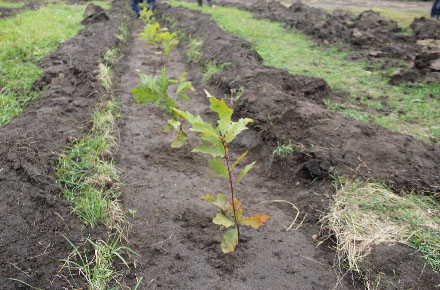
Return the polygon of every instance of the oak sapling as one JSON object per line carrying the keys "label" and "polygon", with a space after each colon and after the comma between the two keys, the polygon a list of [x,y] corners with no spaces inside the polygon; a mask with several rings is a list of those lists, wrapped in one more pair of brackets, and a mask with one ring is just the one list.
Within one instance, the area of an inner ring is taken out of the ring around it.
{"label": "oak sapling", "polygon": [[[210,123],[206,122],[199,116],[195,116],[188,112],[181,111],[175,108],[173,110],[188,121],[192,126],[191,131],[202,133],[201,138],[202,145],[197,146],[193,151],[208,154],[213,157],[208,160],[211,171],[219,177],[227,179],[229,182],[231,194],[231,201],[228,201],[223,194],[218,194],[215,198],[209,194],[200,198],[219,207],[221,211],[213,218],[213,223],[223,226],[227,228],[233,227],[226,231],[221,242],[222,251],[226,253],[234,251],[239,240],[240,225],[257,228],[264,224],[269,217],[268,215],[256,214],[251,217],[246,217],[242,216],[242,206],[240,201],[235,197],[233,177],[232,173],[234,169],[242,160],[247,155],[248,151],[244,152],[233,164],[228,149],[228,144],[232,142],[238,134],[247,129],[246,125],[254,121],[248,118],[243,118],[235,122],[230,119],[234,111],[225,104],[224,99],[218,100],[212,96],[205,90],[211,104],[210,109],[218,114],[219,118],[216,128]],[[244,167],[240,172],[237,178],[236,184],[250,171],[256,162],[252,162]]]}
{"label": "oak sapling", "polygon": [[141,17],[146,20],[146,25],[143,33],[140,39],[146,40],[145,44],[154,44],[160,42],[164,49],[164,55],[168,57],[171,48],[179,43],[177,39],[177,32],[170,33],[167,28],[161,28],[159,23],[152,17],[153,13],[151,12],[147,12],[141,11]]}
{"label": "oak sapling", "polygon": [[[167,120],[167,124],[164,130],[166,132],[176,130],[176,138],[170,146],[173,148],[178,148],[182,147],[187,139],[187,135],[183,130],[180,120],[180,115],[173,110],[176,106],[176,101],[177,97],[186,100],[190,100],[186,92],[194,89],[193,88],[191,82],[185,81],[186,73],[181,73],[179,81],[170,79],[168,79],[164,67],[159,78],[151,75],[139,74],[142,84],[131,90],[134,98],[137,102],[141,102],[145,105],[152,104],[157,107],[165,109],[169,113],[171,114],[171,119]],[[175,97],[168,95],[168,88],[170,83],[176,83],[178,86],[175,92]]]}

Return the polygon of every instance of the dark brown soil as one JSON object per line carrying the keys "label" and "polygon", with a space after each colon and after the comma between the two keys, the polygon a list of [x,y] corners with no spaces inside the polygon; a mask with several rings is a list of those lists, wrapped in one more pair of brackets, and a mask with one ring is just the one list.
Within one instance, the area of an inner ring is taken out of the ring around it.
{"label": "dark brown soil", "polygon": [[[188,145],[176,151],[169,148],[173,135],[161,132],[168,116],[161,110],[136,104],[129,91],[140,83],[136,70],[158,76],[165,61],[157,46],[146,46],[139,38],[143,25],[142,20],[132,20],[132,37],[116,70],[121,109],[120,142],[116,160],[123,173],[123,180],[127,185],[121,198],[125,208],[136,210],[128,238],[129,246],[142,255],[135,259],[136,269],[127,270],[124,283],[133,287],[137,278],[144,277],[143,288],[190,289],[363,289],[362,284],[338,270],[332,242],[328,241],[316,247],[313,235],[319,235],[318,219],[328,206],[328,194],[332,193],[330,174],[338,173],[361,178],[380,178],[390,183],[395,190],[412,189],[429,192],[439,189],[440,148],[424,144],[410,137],[349,119],[327,110],[321,99],[338,95],[321,79],[292,75],[283,70],[263,66],[261,58],[252,48],[250,43],[224,32],[211,21],[208,15],[160,4],[156,13],[159,18],[173,17],[182,31],[204,41],[201,50],[205,60],[234,64],[205,88],[218,97],[244,87],[244,92],[235,103],[235,118],[248,117],[255,119],[253,126],[239,137],[231,149],[231,155],[236,156],[247,149],[251,150],[247,160],[257,160],[257,165],[236,189],[244,205],[245,214],[264,213],[272,216],[260,230],[244,229],[236,252],[225,256],[220,249],[221,231],[211,222],[216,209],[198,198],[208,193],[227,192],[227,184],[210,173],[207,162],[201,155],[191,153]],[[0,223],[0,289],[18,289],[27,287],[7,279],[16,278],[43,289],[71,289],[60,269],[61,262],[72,250],[60,233],[77,245],[89,237],[103,237],[104,228],[88,230],[82,228],[61,196],[54,178],[57,155],[76,137],[88,130],[88,122],[96,105],[105,94],[95,77],[99,57],[105,50],[120,45],[116,36],[126,1],[115,0],[112,10],[106,12],[110,19],[91,24],[72,39],[66,42],[42,63],[46,75],[34,87],[48,86],[45,93],[22,114],[0,128],[0,209],[2,213]],[[175,78],[186,71],[196,90],[191,93],[191,101],[180,103],[181,107],[212,121],[215,117],[209,110],[201,81],[203,67],[186,62],[183,43],[171,51],[168,68],[168,77]],[[400,274],[423,269],[423,261],[405,246],[398,246],[388,258],[381,254],[371,256],[368,267],[387,274],[396,268]],[[282,161],[272,156],[275,145],[290,141],[302,148],[293,158]],[[434,289],[436,274],[428,271],[417,280],[405,281],[405,287],[416,289]],[[292,201],[300,210],[299,222],[303,220],[301,228],[285,232],[297,213],[289,204],[272,200]],[[198,141],[191,136],[190,143],[193,148]]]}
{"label": "dark brown soil", "polygon": [[[345,118],[326,109],[322,99],[336,95],[323,79],[319,79],[292,75],[283,70],[262,66],[260,57],[250,49],[250,43],[226,33],[214,24],[207,15],[182,8],[171,8],[161,6],[157,13],[177,20],[179,29],[196,38],[204,40],[201,50],[205,58],[201,61],[215,60],[219,63],[229,62],[233,64],[219,77],[210,83],[223,90],[217,95],[228,94],[240,87],[244,88],[244,92],[235,104],[235,117],[249,117],[255,120],[254,127],[244,137],[240,138],[240,144],[252,149],[253,157],[260,163],[258,180],[264,180],[264,188],[272,183],[288,185],[279,196],[274,189],[267,194],[265,199],[286,199],[292,201],[310,216],[306,220],[307,230],[313,229],[320,211],[324,211],[327,205],[318,192],[329,192],[329,175],[334,173],[363,178],[379,178],[389,183],[396,191],[413,189],[429,192],[439,190],[440,154],[439,148],[428,145],[402,134],[394,133],[380,127]],[[289,160],[282,162],[271,157],[272,150],[279,144],[285,144],[290,141],[301,146],[301,151]],[[398,249],[395,251],[408,258],[399,267],[408,270],[413,269],[414,264],[423,266],[421,261]],[[421,278],[410,285],[416,289],[428,289],[433,287],[432,276]],[[190,75],[200,75],[200,69],[193,65],[190,70]],[[391,263],[389,267],[398,267]]]}
{"label": "dark brown soil", "polygon": [[[198,198],[208,193],[223,192],[227,194],[228,184],[210,173],[207,161],[203,156],[193,154],[187,146],[178,150],[168,148],[174,136],[162,132],[167,116],[161,109],[151,107],[143,108],[133,100],[130,90],[139,84],[138,70],[147,74],[158,75],[165,60],[156,54],[159,50],[157,46],[146,46],[139,38],[144,26],[139,20],[134,24],[133,39],[119,69],[122,119],[118,163],[123,172],[123,180],[127,185],[122,196],[125,206],[136,211],[130,238],[131,245],[142,257],[137,259],[136,278],[144,277],[146,284],[152,280],[150,287],[170,289],[328,289],[338,284],[338,272],[333,268],[334,252],[326,246],[314,247],[312,235],[319,233],[313,203],[307,211],[314,212],[306,221],[314,220],[312,225],[306,229],[285,231],[296,215],[296,211],[288,204],[269,203],[264,204],[260,202],[280,199],[292,201],[295,197],[313,195],[322,188],[317,187],[312,190],[307,186],[287,183],[281,179],[268,176],[265,166],[270,163],[271,152],[256,131],[248,131],[231,150],[235,157],[247,147],[251,149],[249,160],[258,160],[258,166],[247,175],[244,182],[237,188],[238,195],[244,204],[246,214],[265,213],[271,216],[265,226],[258,230],[242,229],[241,239],[236,252],[228,255],[222,254],[220,244],[222,233],[211,221],[215,214],[215,208]],[[190,71],[189,78],[195,86],[196,91],[191,94],[191,102],[179,104],[184,108],[211,121],[214,116],[208,112],[209,103],[203,92],[200,67],[191,67],[186,63],[182,47],[171,52],[168,77],[176,79],[182,72]],[[239,40],[216,29],[212,36],[225,40],[211,44],[226,54],[231,53],[238,59],[237,50],[249,55],[247,49],[240,49]],[[348,278],[339,282],[338,289],[363,289],[360,285]],[[208,86],[207,90],[216,95],[223,95],[217,86]],[[326,203],[325,198],[318,193],[313,199]],[[168,8],[165,13],[173,15],[182,13]],[[192,137],[189,142],[194,146],[198,141]],[[207,24],[209,20],[205,15],[202,24]],[[163,6],[159,6],[157,13],[163,13]],[[196,16],[189,12],[185,12],[189,18]],[[301,212],[300,219],[305,216],[305,209]],[[205,29],[211,29],[212,23]]]}
{"label": "dark brown soil", "polygon": [[69,205],[63,198],[54,177],[58,154],[87,128],[87,124],[96,105],[105,94],[96,77],[96,71],[100,55],[108,48],[115,48],[120,44],[116,36],[126,1],[115,1],[112,9],[107,12],[111,20],[91,25],[80,31],[78,35],[62,44],[54,53],[44,59],[41,65],[45,72],[44,77],[34,86],[39,87],[47,85],[45,92],[20,115],[0,128],[0,213],[0,289],[25,289],[25,286],[8,279],[15,278],[44,289],[61,289],[69,285],[59,272],[61,260],[67,258],[72,249],[61,233],[77,245],[90,235],[95,236],[103,229],[85,230],[75,217],[71,215]]}

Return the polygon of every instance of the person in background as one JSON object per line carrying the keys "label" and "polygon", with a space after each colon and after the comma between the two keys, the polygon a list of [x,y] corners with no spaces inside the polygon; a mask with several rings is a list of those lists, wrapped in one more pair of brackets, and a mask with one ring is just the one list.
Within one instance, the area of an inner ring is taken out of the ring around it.
{"label": "person in background", "polygon": [[149,4],[149,10],[154,11],[154,9],[156,5],[156,0],[147,0],[147,4]]}
{"label": "person in background", "polygon": [[[212,0],[207,0],[208,6],[212,8],[216,7],[212,4]],[[202,6],[202,0],[197,0],[199,8],[200,7]]]}
{"label": "person in background", "polygon": [[438,21],[440,18],[440,0],[435,0],[431,10],[431,18],[436,18]]}
{"label": "person in background", "polygon": [[143,2],[141,1],[143,0],[131,0],[131,5],[132,9],[135,13],[135,18],[139,18],[140,14],[140,12],[139,1]]}

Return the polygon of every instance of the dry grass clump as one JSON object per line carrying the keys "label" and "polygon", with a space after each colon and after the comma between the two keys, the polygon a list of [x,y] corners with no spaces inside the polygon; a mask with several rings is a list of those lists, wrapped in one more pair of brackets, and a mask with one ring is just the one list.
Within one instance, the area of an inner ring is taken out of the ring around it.
{"label": "dry grass clump", "polygon": [[[359,271],[359,264],[370,252],[373,246],[387,242],[396,242],[406,244],[425,254],[424,256],[434,269],[439,266],[440,248],[440,222],[439,211],[440,207],[432,197],[412,195],[397,195],[380,183],[343,180],[338,186],[337,193],[333,196],[328,214],[322,218],[323,228],[336,237],[337,241],[337,251],[340,263],[346,261],[350,270]],[[422,236],[423,242],[418,241]]]}

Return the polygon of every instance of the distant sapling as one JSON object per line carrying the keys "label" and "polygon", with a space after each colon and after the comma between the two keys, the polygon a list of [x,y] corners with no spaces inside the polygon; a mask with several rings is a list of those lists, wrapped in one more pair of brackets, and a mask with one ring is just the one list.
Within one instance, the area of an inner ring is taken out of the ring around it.
{"label": "distant sapling", "polygon": [[[185,81],[186,73],[181,73],[179,81],[170,79],[168,79],[164,68],[163,67],[160,77],[156,77],[149,75],[139,74],[142,84],[131,90],[134,98],[137,102],[141,102],[145,105],[151,104],[164,109],[171,114],[171,119],[167,120],[167,124],[164,130],[165,132],[169,131],[176,130],[176,138],[170,146],[173,148],[178,148],[182,147],[187,139],[187,134],[183,131],[180,120],[180,115],[173,110],[176,106],[176,101],[177,97],[185,100],[189,100],[188,96],[185,92],[193,89],[191,82]],[[168,88],[170,83],[179,83],[175,93],[175,97],[168,95]]]}
{"label": "distant sapling", "polygon": [[[181,111],[175,108],[173,110],[188,121],[192,126],[191,131],[202,133],[201,138],[202,144],[193,149],[193,152],[199,152],[211,155],[213,159],[208,159],[210,169],[219,177],[226,178],[229,182],[231,194],[231,201],[228,201],[223,194],[218,194],[215,198],[208,194],[200,198],[219,207],[220,211],[213,220],[213,223],[223,226],[227,228],[233,227],[225,232],[221,243],[222,251],[226,253],[234,251],[239,240],[240,225],[257,228],[264,224],[269,217],[268,215],[256,214],[251,217],[246,217],[242,216],[242,206],[240,201],[235,197],[233,177],[232,174],[233,170],[246,155],[248,151],[244,152],[233,164],[228,149],[228,144],[232,142],[238,134],[247,129],[246,125],[254,121],[248,118],[243,118],[235,122],[230,119],[234,111],[225,104],[224,99],[218,100],[205,91],[211,104],[210,109],[218,114],[219,118],[216,128],[210,123],[206,122],[199,116],[195,116],[188,112]],[[256,162],[252,162],[244,167],[239,174],[237,179],[237,183],[250,171]]]}

